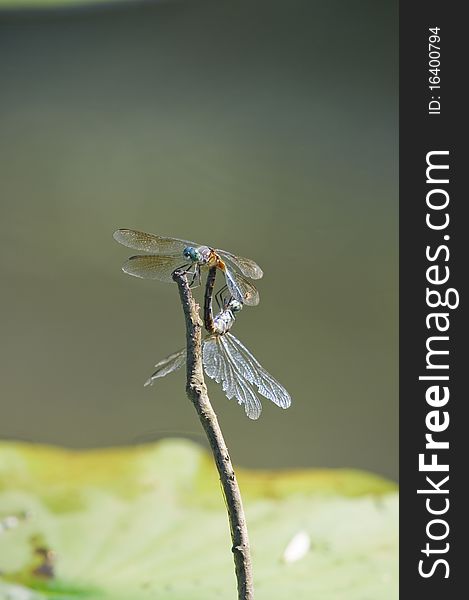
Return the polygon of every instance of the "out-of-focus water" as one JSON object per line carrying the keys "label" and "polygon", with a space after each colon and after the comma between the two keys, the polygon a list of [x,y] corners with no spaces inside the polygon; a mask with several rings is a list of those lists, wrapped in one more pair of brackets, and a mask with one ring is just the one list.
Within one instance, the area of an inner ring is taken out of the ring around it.
{"label": "out-of-focus water", "polygon": [[130,253],[112,241],[113,229],[131,227],[206,243],[254,258],[264,269],[259,307],[244,309],[234,332],[293,395],[293,406],[285,412],[265,402],[262,418],[254,423],[210,381],[209,390],[236,463],[264,467],[332,466],[366,468],[394,477],[397,473],[397,13],[396,2],[243,1],[239,2],[173,2],[95,10],[0,16],[0,148],[1,402],[0,437],[48,442],[77,447],[113,445],[147,441],[168,435],[182,435],[203,441],[200,426],[184,393],[183,373],[163,379],[154,388],[142,388],[156,361],[185,344],[183,319],[175,286],[125,277],[119,266]]}

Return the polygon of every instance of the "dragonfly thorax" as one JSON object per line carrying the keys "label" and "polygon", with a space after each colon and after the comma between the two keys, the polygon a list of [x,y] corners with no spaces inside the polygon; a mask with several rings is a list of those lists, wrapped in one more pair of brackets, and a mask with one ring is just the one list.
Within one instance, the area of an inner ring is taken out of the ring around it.
{"label": "dragonfly thorax", "polygon": [[231,309],[225,309],[215,316],[213,320],[213,328],[215,333],[222,335],[228,332],[231,328],[235,320],[235,316]]}
{"label": "dragonfly thorax", "polygon": [[186,247],[183,252],[184,257],[189,260],[193,263],[204,266],[211,267],[215,266],[220,267],[225,266],[224,265],[217,253],[211,248],[207,246],[201,246],[196,248],[194,247]]}

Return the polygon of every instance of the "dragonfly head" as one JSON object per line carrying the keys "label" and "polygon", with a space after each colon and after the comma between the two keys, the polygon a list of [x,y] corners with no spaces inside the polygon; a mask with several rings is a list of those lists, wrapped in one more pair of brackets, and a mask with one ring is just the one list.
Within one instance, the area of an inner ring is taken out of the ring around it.
{"label": "dragonfly head", "polygon": [[198,249],[193,247],[186,247],[183,251],[183,256],[187,259],[194,263],[200,262],[202,260],[202,256]]}
{"label": "dragonfly head", "polygon": [[227,304],[227,309],[231,310],[234,313],[238,312],[243,308],[243,304],[232,297]]}

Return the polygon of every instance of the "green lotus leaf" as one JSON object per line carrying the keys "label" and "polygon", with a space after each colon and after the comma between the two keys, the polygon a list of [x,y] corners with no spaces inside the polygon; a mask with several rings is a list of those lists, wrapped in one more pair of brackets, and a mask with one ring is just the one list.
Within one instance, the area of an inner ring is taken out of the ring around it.
{"label": "green lotus leaf", "polygon": [[[35,445],[8,443],[0,444],[0,600],[146,600],[228,600],[237,596],[226,511],[212,458],[193,442],[170,439],[150,446],[86,451],[73,451]],[[389,600],[397,598],[397,569],[398,547],[397,493],[395,484],[370,474],[347,470],[260,471],[236,469],[244,500],[251,541],[257,599],[318,598],[330,600]],[[285,549],[298,533],[310,546],[299,551],[293,562],[284,560]]]}

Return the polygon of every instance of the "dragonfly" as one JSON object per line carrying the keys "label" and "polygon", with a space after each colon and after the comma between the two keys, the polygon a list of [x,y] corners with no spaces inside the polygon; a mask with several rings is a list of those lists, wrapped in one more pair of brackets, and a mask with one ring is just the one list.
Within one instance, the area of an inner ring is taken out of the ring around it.
{"label": "dragonfly", "polygon": [[154,279],[166,282],[172,282],[172,273],[177,269],[182,268],[188,271],[193,268],[192,286],[197,281],[200,285],[201,269],[214,267],[223,272],[225,277],[226,283],[231,295],[236,301],[253,307],[259,303],[259,294],[256,288],[248,279],[260,279],[263,275],[263,271],[253,260],[235,255],[229,252],[185,240],[168,237],[163,237],[130,229],[119,229],[113,233],[114,240],[127,247],[149,254],[132,256],[122,265],[122,270],[126,273],[133,276],[146,279]]}
{"label": "dragonfly", "polygon": [[[261,414],[262,406],[257,394],[267,398],[283,409],[288,408],[291,404],[291,397],[283,386],[269,373],[262,366],[253,355],[230,331],[235,321],[237,313],[243,308],[243,304],[234,298],[224,299],[220,312],[210,320],[208,334],[202,342],[202,354],[204,370],[208,377],[220,384],[228,399],[236,398],[239,404],[244,406],[245,413],[250,419],[257,420]],[[145,383],[146,386],[153,385],[157,379],[165,376],[181,368],[186,362],[186,349],[184,348],[160,361],[155,366],[155,371]]]}

